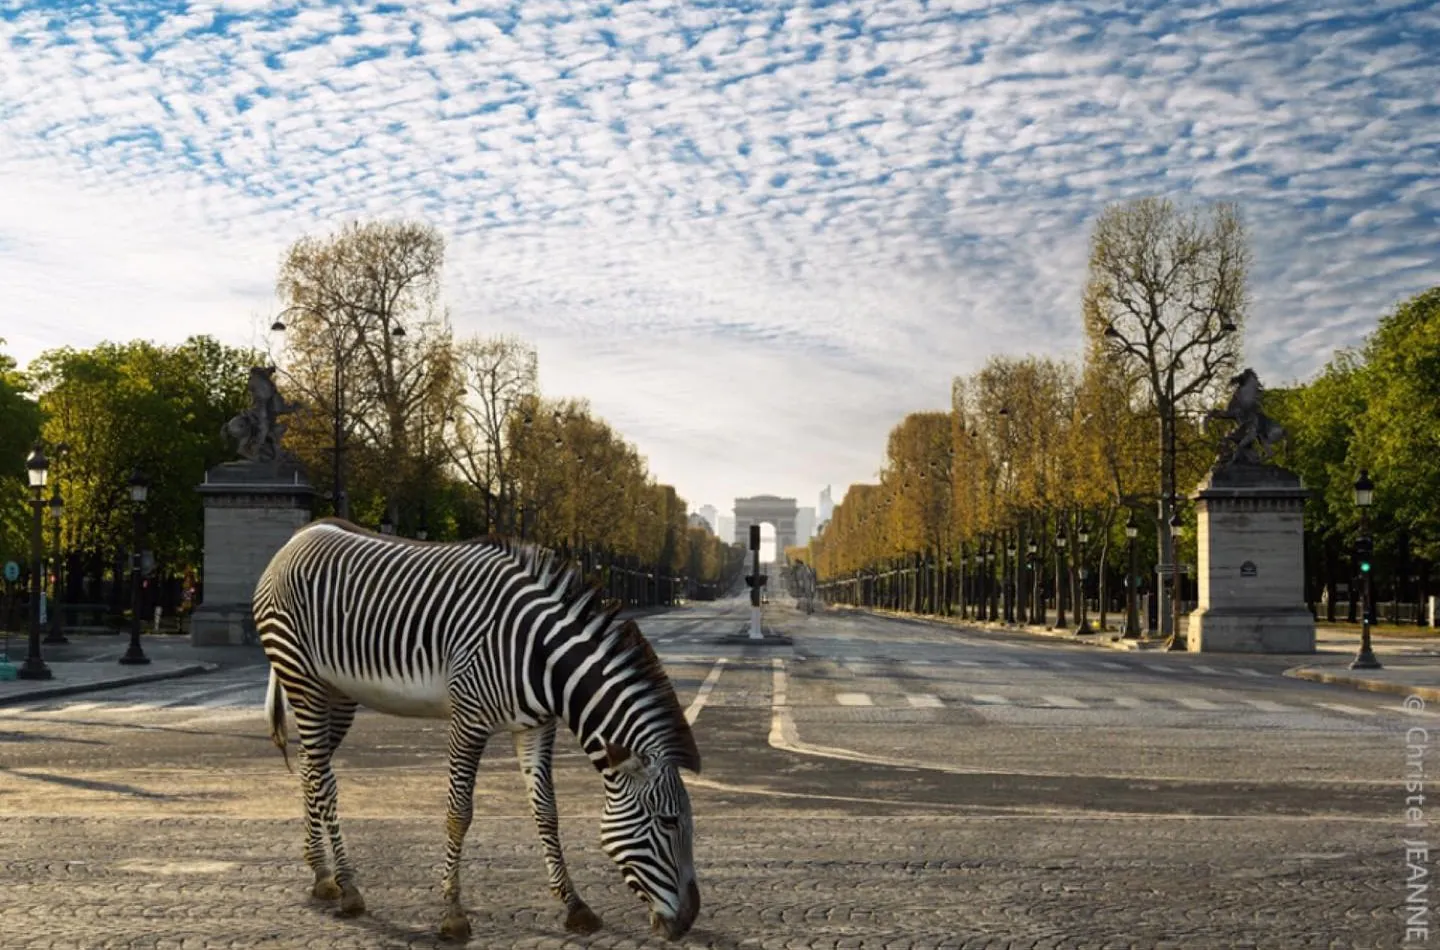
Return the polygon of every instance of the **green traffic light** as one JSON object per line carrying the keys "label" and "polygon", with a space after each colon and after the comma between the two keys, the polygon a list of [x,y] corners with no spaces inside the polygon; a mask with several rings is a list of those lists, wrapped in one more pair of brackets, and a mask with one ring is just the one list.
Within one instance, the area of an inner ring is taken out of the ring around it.
{"label": "green traffic light", "polygon": [[1369,573],[1371,569],[1371,564],[1367,561],[1362,561],[1360,565],[1360,569],[1362,573]]}

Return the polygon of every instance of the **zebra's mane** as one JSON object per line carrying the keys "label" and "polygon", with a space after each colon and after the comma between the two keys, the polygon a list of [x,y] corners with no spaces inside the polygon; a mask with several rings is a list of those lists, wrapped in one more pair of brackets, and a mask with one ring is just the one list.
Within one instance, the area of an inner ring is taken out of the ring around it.
{"label": "zebra's mane", "polygon": [[622,605],[617,601],[604,599],[600,585],[595,582],[585,583],[582,566],[541,545],[499,536],[488,536],[477,541],[506,553],[565,608],[582,607],[575,620],[586,632],[594,649],[606,655],[618,658],[653,689],[649,698],[662,713],[660,725],[675,745],[670,751],[677,755],[676,764],[699,774],[700,755],[689,723],[661,661],[633,618],[616,627],[613,622]]}

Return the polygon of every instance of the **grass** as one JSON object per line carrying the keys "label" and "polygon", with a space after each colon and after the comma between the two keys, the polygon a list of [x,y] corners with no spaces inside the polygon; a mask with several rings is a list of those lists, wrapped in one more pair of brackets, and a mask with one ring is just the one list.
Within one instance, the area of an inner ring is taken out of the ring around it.
{"label": "grass", "polygon": [[[1411,624],[1398,624],[1382,623],[1371,626],[1372,636],[1420,639],[1440,639],[1440,630]],[[1353,635],[1358,639],[1361,635],[1361,624],[1338,621],[1331,623],[1322,620],[1317,622],[1319,626],[1331,631]]]}

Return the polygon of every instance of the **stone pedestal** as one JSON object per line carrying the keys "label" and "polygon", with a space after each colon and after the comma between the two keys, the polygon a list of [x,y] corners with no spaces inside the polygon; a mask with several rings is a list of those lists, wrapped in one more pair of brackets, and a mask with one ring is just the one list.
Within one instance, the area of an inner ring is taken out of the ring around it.
{"label": "stone pedestal", "polygon": [[192,615],[190,637],[193,645],[240,645],[255,634],[251,605],[255,585],[274,554],[285,544],[296,530],[312,520],[314,490],[296,461],[284,459],[271,463],[239,461],[222,464],[208,471],[198,491],[204,496],[204,599]]}
{"label": "stone pedestal", "polygon": [[1308,494],[1297,475],[1273,465],[1235,464],[1214,470],[1193,497],[1197,503],[1199,607],[1189,615],[1187,646],[1193,652],[1315,653],[1315,623],[1304,601],[1303,503]]}

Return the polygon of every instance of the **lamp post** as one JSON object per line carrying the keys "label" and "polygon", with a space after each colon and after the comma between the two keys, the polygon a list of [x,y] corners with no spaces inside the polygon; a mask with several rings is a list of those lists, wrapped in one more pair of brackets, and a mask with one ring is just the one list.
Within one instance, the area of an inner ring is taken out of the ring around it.
{"label": "lamp post", "polygon": [[1030,585],[1028,622],[1032,625],[1038,625],[1043,626],[1045,622],[1045,608],[1042,596],[1041,572],[1038,554],[1038,545],[1033,535],[1027,542],[1027,562],[1029,570],[1029,581]]}
{"label": "lamp post", "polygon": [[129,495],[133,504],[133,539],[131,559],[131,593],[132,615],[130,625],[130,643],[126,653],[118,662],[127,665],[149,664],[150,660],[144,653],[141,644],[141,618],[143,519],[143,507],[148,495],[149,481],[137,467],[132,474],[128,482]]}
{"label": "lamp post", "polygon": [[1076,635],[1087,635],[1095,632],[1089,622],[1087,608],[1086,583],[1088,572],[1086,557],[1086,551],[1089,539],[1088,525],[1082,520],[1078,527],[1077,534],[1078,546],[1076,556],[1077,571],[1079,583],[1078,588],[1078,601],[1075,608],[1078,623],[1075,631]]}
{"label": "lamp post", "polygon": [[1066,626],[1064,596],[1065,586],[1064,582],[1065,568],[1064,558],[1067,541],[1064,531],[1063,523],[1057,529],[1055,540],[1056,556],[1056,574],[1055,593],[1057,609],[1057,616],[1054,629],[1062,629]]}
{"label": "lamp post", "polygon": [[1368,510],[1373,501],[1374,484],[1369,477],[1367,470],[1362,469],[1354,487],[1354,501],[1360,512],[1360,527],[1355,546],[1358,565],[1361,575],[1363,601],[1362,606],[1362,635],[1359,651],[1350,665],[1350,669],[1378,669],[1382,666],[1372,651],[1371,634],[1372,590],[1371,581],[1371,559],[1373,555],[1373,540],[1369,532]]}
{"label": "lamp post", "polygon": [[1181,588],[1178,549],[1178,544],[1183,532],[1183,523],[1180,518],[1177,500],[1172,498],[1172,513],[1168,524],[1171,541],[1172,561],[1170,568],[1172,572],[1172,617],[1171,634],[1166,648],[1168,652],[1180,652],[1188,649],[1187,644],[1181,640],[1180,633],[1181,605]]}
{"label": "lamp post", "polygon": [[1136,554],[1136,540],[1138,533],[1138,527],[1132,510],[1125,526],[1128,550],[1127,601],[1126,625],[1123,637],[1133,639],[1139,638],[1140,632],[1138,609]]}
{"label": "lamp post", "polygon": [[52,525],[54,592],[49,607],[50,629],[44,640],[45,643],[62,644],[69,642],[64,633],[60,608],[61,572],[61,556],[60,533],[63,504],[57,484],[54,488],[49,503]]}
{"label": "lamp post", "polygon": [[1005,551],[1009,577],[1009,582],[1006,588],[1006,622],[1011,623],[1016,622],[1020,611],[1019,596],[1021,571],[1017,556],[1017,549],[1014,537],[1010,536],[1006,541]]}
{"label": "lamp post", "polygon": [[985,553],[986,564],[984,574],[989,591],[988,621],[997,623],[1000,617],[999,610],[999,592],[994,576],[995,544],[993,540]]}
{"label": "lamp post", "polygon": [[[318,318],[326,329],[325,339],[330,344],[333,370],[333,472],[335,513],[339,518],[349,519],[349,505],[344,483],[344,460],[346,429],[344,424],[343,371],[346,355],[342,351],[342,340],[339,327],[326,319],[321,311],[313,309],[305,305],[294,305],[281,311],[272,324],[271,331],[283,333],[287,328],[282,318],[287,314],[296,311],[302,311]],[[390,335],[398,339],[406,335],[403,326],[397,323],[390,330]]]}
{"label": "lamp post", "polygon": [[27,477],[32,491],[33,524],[32,529],[30,595],[30,625],[27,657],[25,662],[17,671],[18,678],[40,680],[53,678],[53,673],[45,663],[41,651],[40,596],[42,588],[43,562],[43,532],[42,521],[45,502],[42,494],[48,478],[48,461],[45,457],[41,443],[37,441],[26,460]]}

